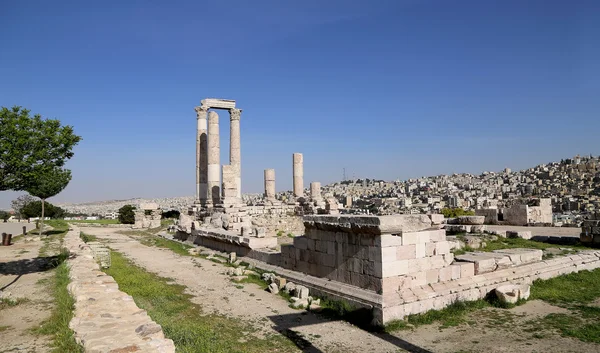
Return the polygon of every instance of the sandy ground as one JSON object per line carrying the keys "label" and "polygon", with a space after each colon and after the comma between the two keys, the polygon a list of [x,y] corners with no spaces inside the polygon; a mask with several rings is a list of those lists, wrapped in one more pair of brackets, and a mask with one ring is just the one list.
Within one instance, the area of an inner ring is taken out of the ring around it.
{"label": "sandy ground", "polygon": [[110,247],[122,253],[147,270],[164,277],[171,278],[174,282],[185,286],[193,301],[201,306],[206,313],[216,313],[240,319],[252,324],[261,334],[276,333],[288,329],[303,337],[309,345],[304,352],[518,352],[600,352],[600,345],[585,343],[572,338],[563,338],[557,333],[546,334],[543,339],[533,337],[534,332],[522,331],[523,323],[553,313],[560,313],[566,310],[540,301],[532,301],[511,310],[489,308],[469,315],[465,324],[449,328],[441,328],[438,323],[392,334],[377,334],[362,330],[346,322],[326,319],[314,313],[292,309],[284,299],[269,293],[252,284],[244,284],[242,289],[238,288],[225,273],[225,267],[205,259],[178,255],[169,250],[142,245],[136,238],[116,233],[115,229],[97,228],[86,228],[86,233],[98,236],[100,241],[110,241]]}
{"label": "sandy ground", "polygon": [[45,271],[40,268],[45,262],[37,259],[40,247],[45,243],[41,241],[25,242],[21,240],[10,246],[0,246],[0,289],[3,295],[11,299],[26,298],[27,301],[11,307],[0,309],[0,352],[50,352],[49,348],[51,337],[32,334],[30,330],[39,326],[41,322],[49,317],[53,304],[52,298],[48,296],[48,283],[54,275],[54,271]]}
{"label": "sandy ground", "polygon": [[15,236],[20,235],[22,234],[23,226],[27,227],[26,228],[27,233],[28,232],[35,228],[35,223],[31,223],[23,222],[19,223],[15,222],[10,222],[4,223],[0,221],[0,233],[14,234],[12,235]]}
{"label": "sandy ground", "polygon": [[486,225],[488,230],[499,230],[504,231],[508,230],[517,231],[531,231],[533,236],[554,236],[571,237],[575,237],[579,238],[581,232],[581,228],[567,227],[533,227],[517,226],[495,225]]}

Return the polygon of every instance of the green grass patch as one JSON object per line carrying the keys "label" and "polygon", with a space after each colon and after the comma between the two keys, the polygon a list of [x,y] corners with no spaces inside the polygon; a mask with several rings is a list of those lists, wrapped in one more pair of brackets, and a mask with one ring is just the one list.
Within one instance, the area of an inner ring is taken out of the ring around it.
{"label": "green grass patch", "polygon": [[168,280],[148,272],[132,263],[119,253],[111,251],[112,266],[104,271],[117,281],[121,290],[132,296],[139,307],[145,309],[152,318],[162,326],[166,337],[174,340],[178,352],[182,353],[193,352],[258,352],[273,351],[274,346],[281,352],[297,351],[295,345],[283,336],[274,336],[264,339],[260,339],[248,334],[244,335],[241,333],[254,331],[251,325],[244,324],[238,319],[232,319],[218,315],[205,315],[199,306],[190,301],[190,295],[184,293],[185,287],[180,285],[168,284]]}
{"label": "green grass patch", "polygon": [[80,232],[80,237],[85,243],[97,241],[97,237],[93,235],[87,234],[83,232]]}
{"label": "green grass patch", "polygon": [[68,325],[73,316],[74,300],[67,291],[67,286],[69,282],[67,263],[64,262],[57,267],[52,285],[52,294],[54,298],[55,306],[52,311],[50,318],[43,322],[39,328],[34,329],[34,332],[43,335],[53,335],[53,352],[57,353],[68,352],[83,352],[82,347],[77,344],[73,336],[73,332]]}
{"label": "green grass patch", "polygon": [[188,251],[192,246],[173,241],[160,237],[152,235],[147,237],[140,242],[143,244],[149,246],[154,246],[169,249],[178,254],[184,256],[191,256]]}
{"label": "green grass patch", "polygon": [[70,220],[67,222],[72,223],[84,223],[103,224],[120,224],[119,220],[117,219],[100,219],[98,220]]}
{"label": "green grass patch", "polygon": [[[570,314],[550,314],[541,319],[532,321],[526,323],[536,330],[545,329],[553,329],[560,332],[564,336],[573,337],[585,342],[600,343],[600,326],[598,323],[599,316],[592,320],[586,319]],[[541,335],[539,331],[537,335]]]}
{"label": "green grass patch", "polygon": [[263,280],[260,276],[254,275],[253,275],[246,276],[248,277],[238,281],[235,281],[235,283],[251,283],[255,284],[261,288],[261,289],[265,290],[269,287],[268,286],[267,282]]}
{"label": "green grass patch", "polygon": [[5,326],[0,326],[0,332],[2,332],[6,331],[11,328],[11,326],[3,325]]}
{"label": "green grass patch", "polygon": [[600,297],[600,268],[592,271],[582,271],[561,276],[546,280],[536,280],[531,289],[531,295],[530,299],[540,299],[553,304],[557,304],[563,306],[570,306],[574,303],[579,304],[586,304]]}

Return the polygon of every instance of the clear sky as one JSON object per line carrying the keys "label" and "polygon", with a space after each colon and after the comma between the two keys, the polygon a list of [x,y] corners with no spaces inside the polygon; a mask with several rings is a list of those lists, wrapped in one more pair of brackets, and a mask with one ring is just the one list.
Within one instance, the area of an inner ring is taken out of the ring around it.
{"label": "clear sky", "polygon": [[[600,154],[600,1],[511,1],[344,0],[262,1],[4,1],[0,3],[0,106],[19,105],[72,126],[83,138],[68,166],[74,174],[71,184],[51,202],[74,202],[141,197],[193,196],[195,188],[195,107],[205,97],[233,98],[243,110],[241,120],[243,192],[263,192],[263,169],[275,167],[277,191],[292,189],[292,152],[304,152],[305,185],[312,181],[327,183],[342,179],[343,167],[347,176],[392,179],[447,173],[524,168],[578,154]],[[220,111],[222,164],[228,163],[229,114]],[[16,194],[0,191],[0,207],[7,207]]]}

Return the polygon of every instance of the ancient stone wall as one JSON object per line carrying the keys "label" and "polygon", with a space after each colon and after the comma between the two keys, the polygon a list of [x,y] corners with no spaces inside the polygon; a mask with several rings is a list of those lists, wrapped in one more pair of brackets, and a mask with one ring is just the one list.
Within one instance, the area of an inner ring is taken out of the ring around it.
{"label": "ancient stone wall", "polygon": [[68,326],[74,331],[76,341],[81,344],[86,352],[153,352],[162,353],[175,352],[175,347],[173,341],[165,338],[161,326],[156,323],[147,315],[146,311],[138,308],[132,297],[120,291],[117,284],[113,278],[101,271],[92,254],[91,248],[81,240],[78,228],[74,227],[67,234],[65,238],[65,244],[71,255],[68,261],[70,282],[67,288],[75,300],[74,316]]}
{"label": "ancient stone wall", "polygon": [[528,219],[529,213],[527,205],[514,205],[510,208],[503,208],[503,219],[505,224],[519,226],[523,226],[528,224]]}
{"label": "ancient stone wall", "polygon": [[476,211],[475,209],[475,214],[479,216],[484,216],[485,218],[484,223],[486,224],[495,225],[493,224],[498,224],[498,209],[477,209]]}

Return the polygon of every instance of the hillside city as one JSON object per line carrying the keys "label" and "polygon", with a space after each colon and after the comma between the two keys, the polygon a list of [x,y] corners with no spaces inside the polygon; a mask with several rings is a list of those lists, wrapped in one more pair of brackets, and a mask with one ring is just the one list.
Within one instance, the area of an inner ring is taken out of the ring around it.
{"label": "hillside city", "polygon": [[[512,171],[507,168],[500,172],[484,172],[479,175],[465,174],[440,175],[400,181],[388,181],[368,179],[346,180],[323,186],[322,191],[326,197],[334,197],[338,202],[341,213],[386,215],[387,214],[398,214],[440,213],[443,208],[462,208],[467,210],[490,209],[508,207],[518,203],[524,203],[533,198],[547,198],[551,200],[554,225],[571,225],[575,226],[589,214],[600,209],[600,157],[587,156],[583,157],[578,155],[572,158],[540,165],[520,171]],[[155,202],[164,210],[179,210],[193,204],[194,196],[101,201],[76,204],[65,203],[56,205],[72,213],[116,219],[118,209],[127,204],[135,205],[145,202]],[[244,202],[250,205],[263,202],[263,194],[244,194]],[[277,193],[277,198],[285,202],[292,199],[290,191]]]}

